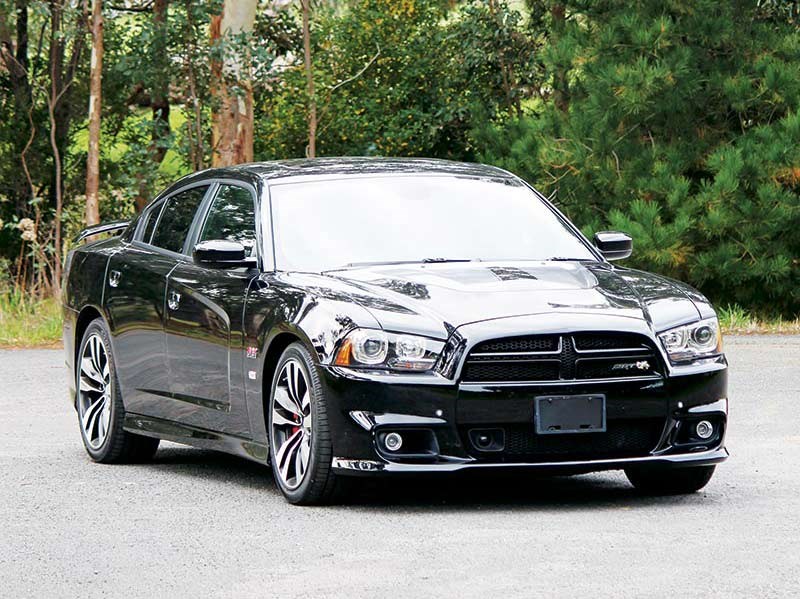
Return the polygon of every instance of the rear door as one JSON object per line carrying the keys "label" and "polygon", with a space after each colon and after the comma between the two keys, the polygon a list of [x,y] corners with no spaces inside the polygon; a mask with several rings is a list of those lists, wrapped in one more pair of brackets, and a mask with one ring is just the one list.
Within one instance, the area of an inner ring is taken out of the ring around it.
{"label": "rear door", "polygon": [[[242,436],[249,435],[249,421],[244,399],[242,321],[245,297],[250,283],[258,274],[255,261],[252,268],[210,268],[188,261],[179,263],[168,277],[166,324],[166,337],[171,395],[176,401],[172,418],[179,422],[200,428]],[[240,242],[248,248],[252,257],[257,258],[256,225],[256,190],[247,184],[222,180],[215,190],[202,220],[198,225],[194,241],[223,240]]]}
{"label": "rear door", "polygon": [[127,412],[163,417],[164,400],[170,395],[169,375],[164,334],[164,314],[166,306],[166,288],[167,276],[179,263],[188,259],[184,250],[195,215],[210,186],[206,183],[181,189],[150,206],[140,220],[132,242],[110,259],[106,281],[105,303],[110,319],[119,380]]}

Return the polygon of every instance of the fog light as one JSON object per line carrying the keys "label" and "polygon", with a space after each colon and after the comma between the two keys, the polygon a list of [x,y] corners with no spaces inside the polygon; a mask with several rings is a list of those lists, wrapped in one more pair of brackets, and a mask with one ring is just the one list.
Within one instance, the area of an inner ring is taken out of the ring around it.
{"label": "fog light", "polygon": [[398,451],[402,447],[403,441],[402,436],[397,433],[393,432],[388,434],[387,434],[384,440],[384,444],[387,450],[394,452]]}
{"label": "fog light", "polygon": [[489,447],[492,443],[492,439],[489,435],[485,434],[480,434],[476,436],[475,442],[477,446],[481,449],[485,449]]}
{"label": "fog light", "polygon": [[711,423],[704,420],[699,422],[696,426],[696,435],[701,439],[709,439],[714,433],[714,429]]}

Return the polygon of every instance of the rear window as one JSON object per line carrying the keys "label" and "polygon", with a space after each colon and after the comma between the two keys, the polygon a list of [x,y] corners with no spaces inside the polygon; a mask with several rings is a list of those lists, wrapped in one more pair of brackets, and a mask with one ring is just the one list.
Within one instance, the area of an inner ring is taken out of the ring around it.
{"label": "rear window", "polygon": [[168,199],[163,209],[154,234],[150,243],[155,246],[178,253],[182,251],[187,236],[197,210],[200,205],[209,186],[201,186],[192,188],[177,194]]}
{"label": "rear window", "polygon": [[141,239],[146,243],[150,243],[155,226],[158,220],[158,217],[163,207],[163,202],[160,202],[151,208],[145,216],[145,221],[142,238]]}

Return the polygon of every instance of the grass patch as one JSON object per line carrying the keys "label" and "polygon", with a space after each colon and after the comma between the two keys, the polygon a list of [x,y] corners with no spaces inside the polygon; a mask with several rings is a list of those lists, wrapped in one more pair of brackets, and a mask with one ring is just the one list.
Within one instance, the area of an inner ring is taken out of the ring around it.
{"label": "grass patch", "polygon": [[19,293],[0,294],[0,347],[53,347],[61,345],[61,332],[62,320],[61,307],[58,301],[52,298],[41,300],[32,300]]}
{"label": "grass patch", "polygon": [[800,334],[800,317],[793,319],[785,319],[781,317],[762,319],[755,316],[739,306],[735,305],[729,305],[717,309],[720,326],[725,334]]}

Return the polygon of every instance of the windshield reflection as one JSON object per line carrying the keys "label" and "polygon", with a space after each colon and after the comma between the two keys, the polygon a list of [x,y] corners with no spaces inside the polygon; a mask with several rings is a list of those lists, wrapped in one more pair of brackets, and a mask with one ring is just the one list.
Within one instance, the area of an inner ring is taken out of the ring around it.
{"label": "windshield reflection", "polygon": [[595,260],[595,256],[583,240],[528,188],[517,180],[438,175],[347,177],[334,180],[294,182],[270,186],[277,269],[318,272],[367,263],[435,262],[522,260],[545,260],[560,256],[578,260]]}

